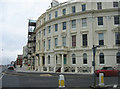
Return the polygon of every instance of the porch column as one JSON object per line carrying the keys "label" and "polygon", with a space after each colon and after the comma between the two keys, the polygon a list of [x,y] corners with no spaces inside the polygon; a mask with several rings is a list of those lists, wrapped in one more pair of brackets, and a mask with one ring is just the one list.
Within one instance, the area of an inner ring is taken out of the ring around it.
{"label": "porch column", "polygon": [[35,64],[35,70],[38,70],[38,57],[36,55]]}
{"label": "porch column", "polygon": [[31,70],[33,70],[33,58],[31,56]]}
{"label": "porch column", "polygon": [[75,68],[75,72],[77,73],[78,72],[77,69],[77,65]]}
{"label": "porch column", "polygon": [[57,55],[57,60],[58,58],[57,63],[57,64],[61,64],[61,59],[60,55]]}
{"label": "porch column", "polygon": [[91,68],[91,73],[94,74],[94,69],[92,65]]}
{"label": "porch column", "polygon": [[63,74],[64,70],[64,55],[62,53],[62,64],[61,71]]}
{"label": "porch column", "polygon": [[47,66],[47,72],[49,72],[49,66]]}
{"label": "porch column", "polygon": [[40,56],[40,69],[42,73],[43,71],[42,60],[42,56]]}
{"label": "porch column", "polygon": [[56,56],[58,55],[55,55],[54,59],[55,57],[54,62],[54,72],[56,72]]}
{"label": "porch column", "polygon": [[38,71],[42,71],[40,69],[40,57],[38,57]]}

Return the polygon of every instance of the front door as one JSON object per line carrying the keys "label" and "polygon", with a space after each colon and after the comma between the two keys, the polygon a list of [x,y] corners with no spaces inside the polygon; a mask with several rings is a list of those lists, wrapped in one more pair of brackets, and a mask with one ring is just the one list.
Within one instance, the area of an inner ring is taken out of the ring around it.
{"label": "front door", "polygon": [[64,64],[67,64],[67,57],[68,56],[64,55]]}
{"label": "front door", "polygon": [[45,56],[42,56],[42,64],[44,67],[45,63]]}

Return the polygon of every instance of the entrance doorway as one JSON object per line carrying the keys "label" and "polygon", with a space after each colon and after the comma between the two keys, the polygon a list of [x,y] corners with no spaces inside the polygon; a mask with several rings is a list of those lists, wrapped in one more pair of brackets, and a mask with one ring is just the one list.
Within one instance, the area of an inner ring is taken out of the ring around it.
{"label": "entrance doorway", "polygon": [[64,54],[64,64],[67,64],[67,56],[68,55]]}
{"label": "entrance doorway", "polygon": [[45,56],[42,56],[42,64],[44,67],[45,63]]}

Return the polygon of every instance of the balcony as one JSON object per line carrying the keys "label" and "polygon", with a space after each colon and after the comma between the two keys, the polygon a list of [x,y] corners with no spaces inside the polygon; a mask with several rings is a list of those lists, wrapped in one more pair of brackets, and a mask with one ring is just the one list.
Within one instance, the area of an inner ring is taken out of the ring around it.
{"label": "balcony", "polygon": [[36,26],[36,20],[33,20],[29,19],[29,21],[28,25],[31,26]]}
{"label": "balcony", "polygon": [[30,35],[34,34],[34,31],[36,27],[36,20],[29,20],[28,27],[28,35]]}
{"label": "balcony", "polygon": [[32,49],[28,49],[28,54],[32,55],[30,54],[32,54]]}
{"label": "balcony", "polygon": [[69,51],[69,48],[66,46],[58,46],[54,48],[54,51],[59,51],[64,52],[65,50],[65,52]]}
{"label": "balcony", "polygon": [[29,27],[28,30],[28,35],[30,35],[34,34],[34,31],[35,27]]}
{"label": "balcony", "polygon": [[28,43],[34,42],[35,44],[36,40],[36,39],[31,38],[33,37],[28,37]]}

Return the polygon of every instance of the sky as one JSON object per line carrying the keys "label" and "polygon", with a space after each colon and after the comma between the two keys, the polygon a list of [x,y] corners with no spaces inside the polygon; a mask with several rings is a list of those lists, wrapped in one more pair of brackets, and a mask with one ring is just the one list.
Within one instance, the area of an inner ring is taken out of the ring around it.
{"label": "sky", "polygon": [[[23,52],[23,45],[24,47],[27,43],[27,39],[28,25],[28,19],[38,20],[36,19],[50,7],[50,4],[52,0],[0,0],[0,65],[3,64],[8,64],[12,61],[15,61],[17,57],[18,54],[22,54]],[[66,0],[57,0],[61,3],[62,2],[68,1]]]}

